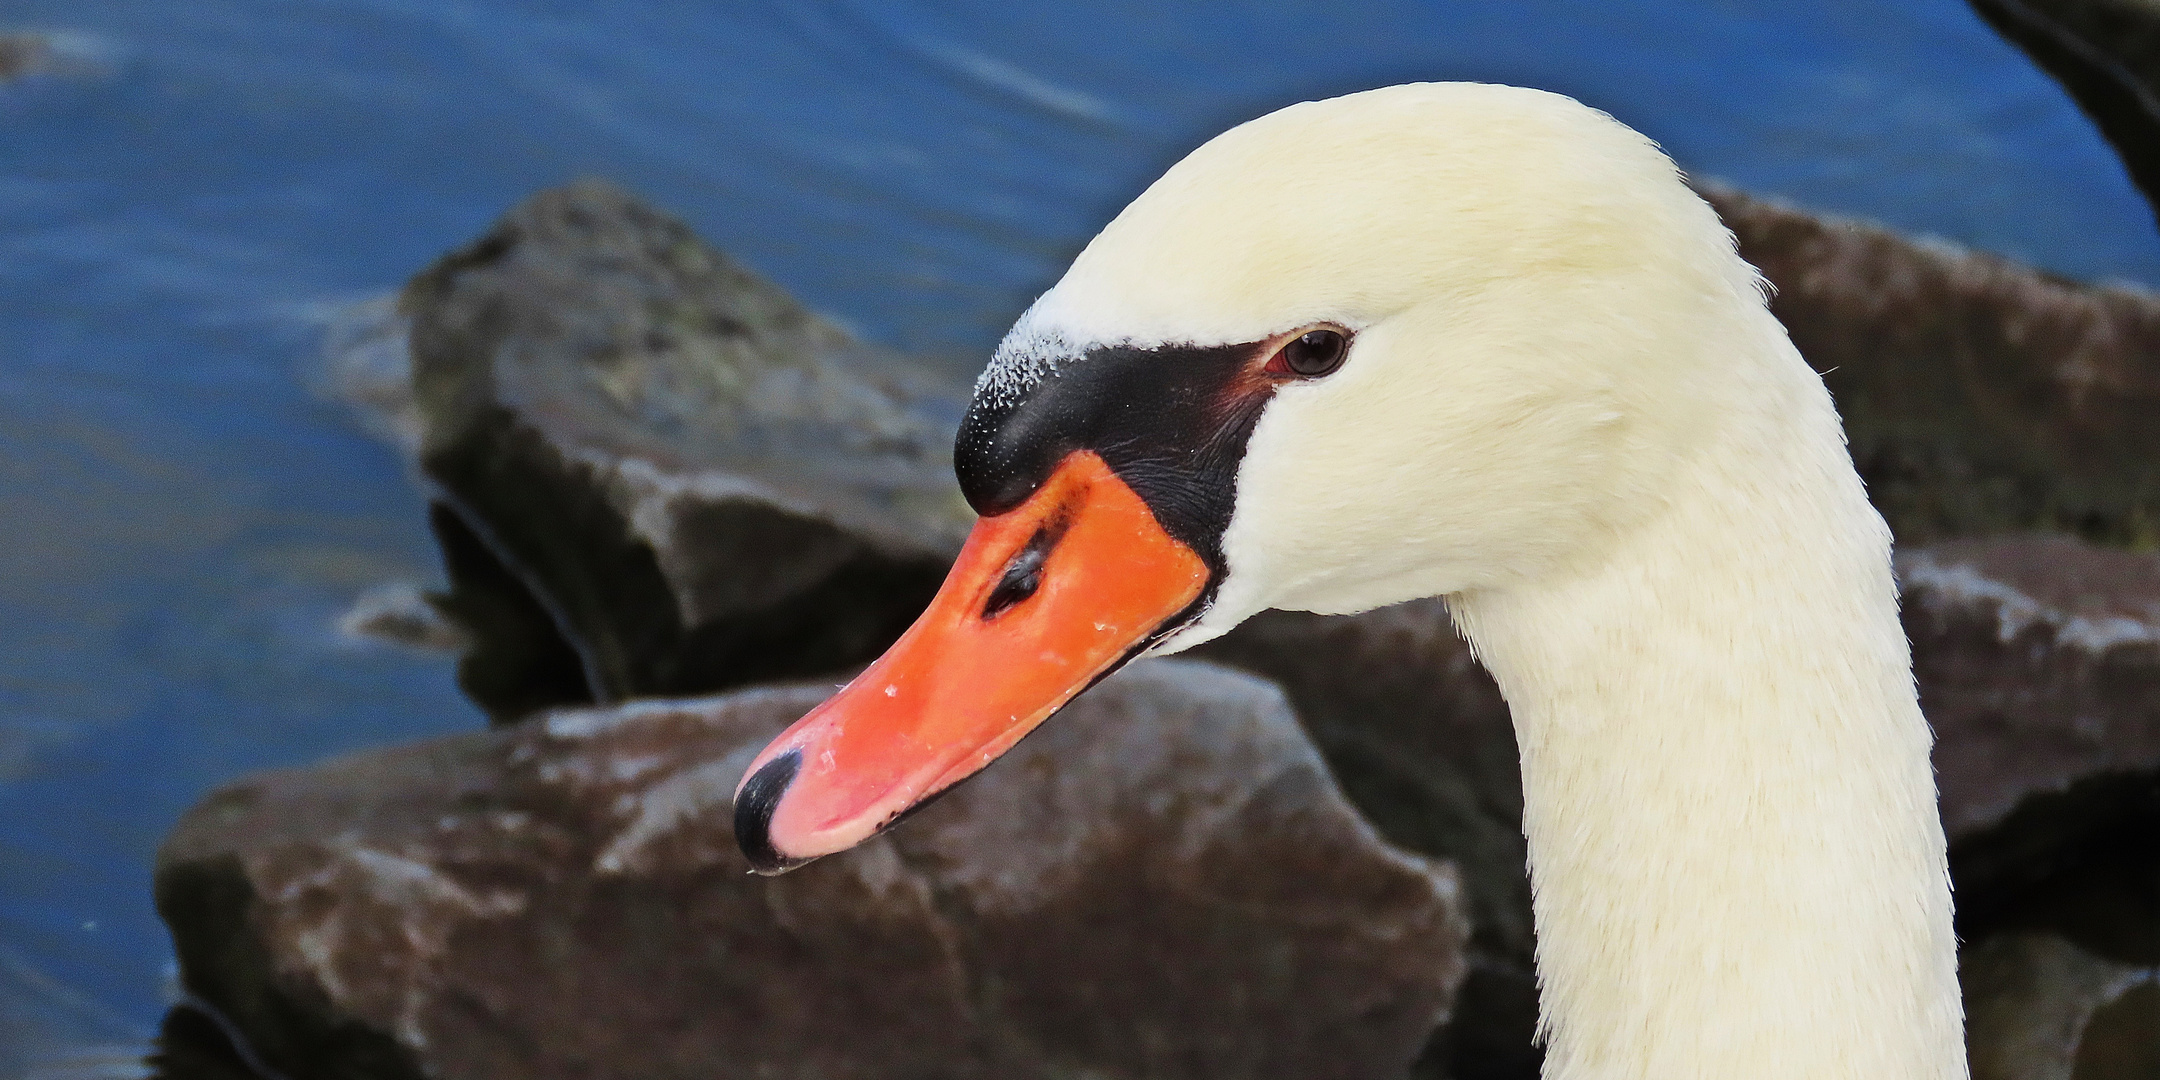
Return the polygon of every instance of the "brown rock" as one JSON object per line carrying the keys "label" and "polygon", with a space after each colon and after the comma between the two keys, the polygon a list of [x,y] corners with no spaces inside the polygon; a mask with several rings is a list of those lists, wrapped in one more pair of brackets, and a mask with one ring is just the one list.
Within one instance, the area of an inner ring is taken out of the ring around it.
{"label": "brown rock", "polygon": [[[2160,1014],[2149,999],[2160,973],[2116,963],[2092,955],[2057,937],[2012,933],[1963,951],[1960,978],[1967,1009],[1967,1038],[1972,1080],[2135,1080],[2156,1074],[2129,1070],[2160,1059],[2150,1056],[2160,1045]],[[2152,1024],[2140,1037],[2132,1025],[2140,1021]]]}
{"label": "brown rock", "polygon": [[950,477],[949,453],[960,393],[894,356],[862,345],[696,238],[685,226],[600,183],[546,191],[517,207],[484,237],[414,278],[400,301],[409,326],[413,425],[419,458],[468,540],[466,556],[493,558],[503,569],[462,575],[445,606],[476,630],[482,646],[467,659],[466,685],[498,719],[511,719],[539,703],[506,693],[489,667],[530,668],[545,646],[518,646],[507,659],[491,653],[493,627],[502,588],[523,588],[577,661],[579,691],[555,699],[611,701],[634,695],[685,693],[840,669],[875,657],[926,603],[971,519]]}
{"label": "brown rock", "polygon": [[2019,804],[2034,794],[2066,791],[2079,779],[2111,773],[2139,773],[2160,769],[2160,556],[2098,548],[2071,538],[2041,535],[1958,541],[1904,553],[1899,561],[1908,633],[1912,637],[1923,705],[1937,735],[1936,761],[1946,830],[1955,844],[2001,824]]}
{"label": "brown rock", "polygon": [[1533,935],[1518,756],[1510,714],[1497,688],[1454,631],[1443,602],[1427,599],[1346,618],[1280,611],[1261,614],[1194,655],[1263,675],[1279,683],[1346,794],[1389,841],[1459,866],[1473,931],[1467,976],[1449,1033],[1428,1051],[1422,1068],[1460,1080],[1536,1077],[1541,1056],[1533,1041],[1537,1012]]}
{"label": "brown rock", "polygon": [[1736,234],[1742,254],[1774,285],[1772,308],[1834,395],[1869,494],[1903,544],[2033,529],[2068,531],[2111,544],[2149,547],[2160,540],[2160,298],[2128,286],[2086,286],[2047,276],[1997,257],[1904,239],[1884,229],[1825,217],[1705,184],[1701,189]]}
{"label": "brown rock", "polygon": [[1272,687],[1204,664],[1151,661],[1106,682],[991,769],[891,835],[776,880],[749,876],[728,832],[726,806],[740,770],[770,735],[823,696],[823,688],[751,691],[724,698],[552,713],[544,721],[261,776],[219,791],[187,817],[160,853],[159,906],[174,927],[187,987],[236,1022],[264,1062],[290,1076],[635,1077],[1397,1077],[1441,1018],[1462,970],[1463,922],[1452,871],[1387,846],[1348,808]]}
{"label": "brown rock", "polygon": [[2160,1025],[2149,974],[2160,965],[2160,556],[2099,549],[2065,537],[2035,536],[1952,542],[1902,556],[1906,612],[1925,709],[1937,732],[1936,759],[1957,900],[1975,1077],[2130,1077],[2160,1058]]}
{"label": "brown rock", "polygon": [[2097,1008],[2082,1030],[2077,1055],[2073,1063],[2072,1080],[2147,1080],[2160,1074],[2160,972],[2148,972],[2145,981]]}

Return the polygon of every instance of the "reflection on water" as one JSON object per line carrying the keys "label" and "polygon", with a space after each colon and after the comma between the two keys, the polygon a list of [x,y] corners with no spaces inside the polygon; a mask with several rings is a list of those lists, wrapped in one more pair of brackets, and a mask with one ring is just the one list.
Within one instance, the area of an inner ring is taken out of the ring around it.
{"label": "reflection on water", "polygon": [[[2055,88],[1973,20],[1962,2],[1533,0],[1505,5],[1337,0],[1174,10],[1151,4],[652,3],[600,5],[500,0],[17,0],[10,28],[59,29],[72,64],[0,90],[0,675],[0,1046],[41,1045],[18,1029],[89,1047],[142,1036],[157,1013],[169,949],[148,902],[149,863],[165,826],[210,786],[241,771],[478,725],[442,654],[353,639],[336,626],[357,595],[435,576],[418,494],[392,450],[310,389],[320,337],[342,308],[378,295],[536,187],[591,173],[622,180],[689,218],[722,246],[874,338],[970,367],[1102,219],[1178,153],[1222,125],[1298,98],[1415,78],[1481,78],[1546,86],[1579,95],[1653,134],[1688,167],[1799,201],[2003,251],[2070,274],[2160,281],[2160,238],[2109,152]],[[36,1027],[47,1008],[96,1023]],[[0,1052],[0,1079],[31,1068]]]}
{"label": "reflection on water", "polygon": [[141,1036],[138,1024],[34,969],[11,950],[0,948],[0,1076],[25,1080],[134,1080],[147,1074],[141,1060]]}

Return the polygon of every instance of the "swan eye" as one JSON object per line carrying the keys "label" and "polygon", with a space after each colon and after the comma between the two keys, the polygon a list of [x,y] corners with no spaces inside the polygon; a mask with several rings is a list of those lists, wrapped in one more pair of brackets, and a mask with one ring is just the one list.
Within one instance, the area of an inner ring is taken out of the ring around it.
{"label": "swan eye", "polygon": [[1285,344],[1268,367],[1280,373],[1312,378],[1328,375],[1338,368],[1346,355],[1348,343],[1346,336],[1337,330],[1322,328],[1309,331]]}

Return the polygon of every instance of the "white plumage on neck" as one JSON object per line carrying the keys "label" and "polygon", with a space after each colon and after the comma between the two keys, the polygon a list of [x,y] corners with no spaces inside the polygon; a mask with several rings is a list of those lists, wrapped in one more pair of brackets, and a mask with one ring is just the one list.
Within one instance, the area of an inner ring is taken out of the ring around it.
{"label": "white plumage on neck", "polygon": [[1847,464],[1835,417],[1817,385],[1789,406],[1740,417],[1673,481],[1666,505],[1585,572],[1452,598],[1458,622],[1510,701],[1521,750],[1550,1080],[1881,1078],[1951,1080],[1965,1075],[1948,880],[1925,722],[1916,703],[1889,565],[1889,539]]}

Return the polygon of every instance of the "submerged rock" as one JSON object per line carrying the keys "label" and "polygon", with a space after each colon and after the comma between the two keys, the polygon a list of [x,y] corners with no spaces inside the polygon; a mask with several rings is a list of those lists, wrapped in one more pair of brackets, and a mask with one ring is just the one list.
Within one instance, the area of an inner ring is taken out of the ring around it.
{"label": "submerged rock", "polygon": [[473,543],[465,561],[493,560],[500,568],[453,575],[453,588],[490,595],[504,583],[527,592],[576,660],[581,692],[549,701],[502,694],[485,649],[471,656],[465,685],[497,719],[511,719],[538,704],[695,692],[840,669],[875,657],[927,602],[971,519],[951,479],[949,452],[960,396],[911,365],[861,344],[699,240],[684,226],[605,184],[587,183],[545,192],[517,207],[484,237],[417,276],[404,292],[420,463]]}
{"label": "submerged rock", "polygon": [[80,77],[101,74],[110,66],[112,48],[92,36],[76,32],[19,32],[0,32],[0,85],[38,76]]}
{"label": "submerged rock", "polygon": [[2130,286],[2079,285],[1985,254],[1906,239],[1882,228],[1824,217],[1707,184],[1701,189],[1735,233],[1742,253],[1773,286],[1772,309],[1836,398],[1856,465],[1901,544],[2035,529],[2070,531],[2100,542],[2149,548],[2160,543],[2160,415],[2160,298]]}
{"label": "submerged rock", "polygon": [[2118,152],[2132,179],[2160,213],[2160,7],[2149,0],[1970,0],[1977,13],[2062,85]]}
{"label": "submerged rock", "polygon": [[474,643],[462,625],[447,618],[418,585],[397,580],[372,587],[358,595],[337,623],[340,632],[355,639],[373,639],[421,649],[460,653],[470,649]]}
{"label": "submerged rock", "polygon": [[0,34],[0,84],[50,69],[54,61],[50,43],[42,36],[18,33]]}
{"label": "submerged rock", "polygon": [[1106,682],[997,765],[889,835],[776,880],[749,876],[728,830],[728,800],[741,769],[774,732],[825,696],[825,688],[756,690],[721,698],[549,713],[542,721],[254,777],[216,792],[183,821],[160,853],[157,899],[177,938],[185,985],[239,1027],[262,1062],[296,1080],[325,1076],[886,1078],[897,1077],[1398,1077],[1449,1007],[1466,934],[1453,871],[1388,846],[1348,807],[1273,687],[1205,664],[1147,661]]}

